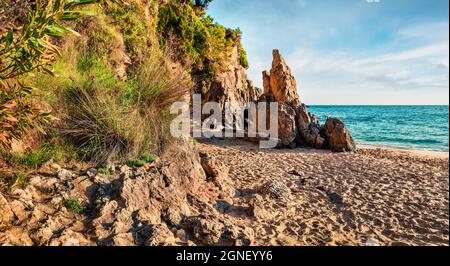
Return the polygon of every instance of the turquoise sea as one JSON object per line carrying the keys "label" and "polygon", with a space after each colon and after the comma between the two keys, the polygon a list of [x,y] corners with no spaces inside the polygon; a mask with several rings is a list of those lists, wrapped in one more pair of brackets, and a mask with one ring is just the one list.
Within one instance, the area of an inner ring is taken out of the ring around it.
{"label": "turquoise sea", "polygon": [[350,130],[357,143],[385,147],[424,150],[440,152],[449,152],[449,106],[323,106],[315,105],[308,108],[310,112],[317,115],[322,124],[325,122],[327,116],[334,116],[342,119]]}

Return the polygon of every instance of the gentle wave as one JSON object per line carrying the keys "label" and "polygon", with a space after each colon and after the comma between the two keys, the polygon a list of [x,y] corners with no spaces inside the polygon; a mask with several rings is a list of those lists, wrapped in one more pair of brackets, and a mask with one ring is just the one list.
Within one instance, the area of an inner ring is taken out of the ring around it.
{"label": "gentle wave", "polygon": [[310,106],[309,111],[317,115],[320,121],[325,121],[328,116],[339,117],[346,123],[356,141],[360,143],[372,144],[385,147],[400,148],[445,152],[449,151],[449,106]]}

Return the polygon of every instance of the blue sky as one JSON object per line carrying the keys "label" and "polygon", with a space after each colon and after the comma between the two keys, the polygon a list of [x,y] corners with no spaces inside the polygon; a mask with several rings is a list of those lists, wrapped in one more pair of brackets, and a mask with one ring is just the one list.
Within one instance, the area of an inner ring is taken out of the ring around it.
{"label": "blue sky", "polygon": [[239,27],[243,32],[243,43],[247,51],[250,64],[249,77],[257,86],[262,87],[261,72],[265,69],[270,69],[272,49],[279,49],[292,69],[297,80],[300,96],[305,104],[449,104],[449,0],[214,0],[207,11],[216,21],[228,27],[235,28]]}

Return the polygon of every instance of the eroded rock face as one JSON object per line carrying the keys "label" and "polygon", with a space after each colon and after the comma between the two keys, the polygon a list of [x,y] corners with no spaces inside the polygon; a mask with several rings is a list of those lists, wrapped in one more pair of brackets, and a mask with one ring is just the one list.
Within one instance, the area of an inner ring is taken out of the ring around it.
{"label": "eroded rock face", "polygon": [[278,136],[281,142],[284,147],[288,147],[293,144],[298,134],[298,131],[296,123],[296,113],[294,109],[290,106],[281,102],[278,109]]}
{"label": "eroded rock face", "polygon": [[286,103],[290,105],[294,108],[298,107],[300,104],[300,100],[297,91],[297,84],[295,79],[289,67],[286,63],[284,59],[280,54],[278,50],[273,50],[273,57],[272,68],[270,72],[270,76],[268,78],[266,72],[263,72],[264,79],[269,80],[269,83],[264,87],[264,91],[267,91],[272,94],[275,100],[280,103]]}
{"label": "eroded rock face", "polygon": [[238,45],[234,45],[230,58],[223,63],[223,70],[217,72],[210,83],[206,84],[203,84],[203,88],[196,89],[202,91],[202,97],[203,103],[208,102],[219,102],[223,110],[224,108],[225,102],[246,103],[256,101],[261,94],[260,90],[253,86],[252,82],[247,77],[247,71],[240,63],[240,57]]}
{"label": "eroded rock face", "polygon": [[297,110],[297,121],[299,129],[299,134],[297,139],[297,143],[302,146],[317,148],[322,148],[325,140],[321,135],[322,127],[318,122],[316,118],[312,114],[307,111],[306,106],[302,103]]}
{"label": "eroded rock face", "polygon": [[[326,134],[325,129],[314,115],[308,112],[306,105],[301,102],[297,92],[297,88],[296,81],[292,74],[291,70],[286,63],[284,58],[280,54],[278,50],[274,50],[272,66],[270,73],[266,71],[262,72],[264,88],[264,95],[260,98],[267,102],[274,101],[279,103],[279,138],[284,147],[295,147],[296,145],[315,148],[329,148],[334,151],[350,151],[356,149],[350,134],[343,124],[333,123],[329,125],[329,133]],[[344,129],[340,129],[343,125]]]}
{"label": "eroded rock face", "polygon": [[339,152],[353,151],[357,149],[354,141],[348,130],[345,125],[340,119],[336,118],[328,118],[325,124],[325,131],[326,137],[328,144],[328,146],[332,151]]}
{"label": "eroded rock face", "polygon": [[[248,245],[252,243],[254,234],[251,228],[243,225],[232,225],[225,214],[228,209],[233,207],[235,196],[234,185],[228,174],[229,169],[221,162],[205,154],[199,155],[186,140],[180,140],[168,147],[163,155],[151,163],[138,168],[118,164],[111,166],[110,174],[102,174],[93,168],[83,169],[66,169],[57,165],[53,165],[38,172],[46,175],[36,175],[29,178],[29,184],[26,188],[13,190],[11,198],[0,195],[0,245],[37,245],[72,246],[105,245],[125,246],[150,245]],[[78,203],[67,204],[67,200],[74,200]]]}

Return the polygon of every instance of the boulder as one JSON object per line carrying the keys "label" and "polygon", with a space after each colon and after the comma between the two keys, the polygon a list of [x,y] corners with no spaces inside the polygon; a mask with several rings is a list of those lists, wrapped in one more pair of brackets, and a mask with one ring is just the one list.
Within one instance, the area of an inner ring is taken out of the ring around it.
{"label": "boulder", "polygon": [[290,106],[286,104],[280,103],[278,109],[278,137],[281,141],[281,142],[284,147],[288,147],[295,141],[297,134],[298,136],[298,131],[296,123],[296,113],[294,109]]}
{"label": "boulder", "polygon": [[332,151],[337,152],[345,152],[352,151],[356,150],[356,146],[354,141],[348,130],[344,124],[340,119],[336,118],[328,118],[325,124],[325,136],[328,146]]}
{"label": "boulder", "polygon": [[293,148],[297,145],[319,149],[328,147],[334,151],[351,151],[355,149],[355,145],[350,134],[341,120],[339,125],[329,125],[328,135],[326,135],[325,128],[320,123],[316,116],[308,111],[306,105],[301,102],[297,92],[297,86],[296,81],[292,74],[291,70],[278,50],[273,50],[273,60],[270,72],[266,71],[262,72],[263,83],[264,87],[264,95],[259,98],[259,101],[267,104],[270,102],[279,102],[279,114],[278,118],[279,132],[279,138],[283,147],[288,147]]}

